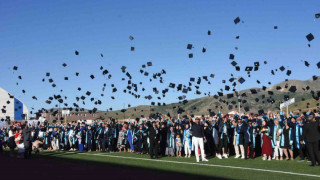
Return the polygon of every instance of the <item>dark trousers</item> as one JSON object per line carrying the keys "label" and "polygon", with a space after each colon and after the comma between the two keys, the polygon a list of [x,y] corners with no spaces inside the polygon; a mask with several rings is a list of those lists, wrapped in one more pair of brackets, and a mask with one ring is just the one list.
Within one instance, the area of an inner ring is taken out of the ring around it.
{"label": "dark trousers", "polygon": [[143,144],[142,140],[138,140],[136,144],[136,148],[135,146],[136,152],[141,153],[142,153],[142,144]]}
{"label": "dark trousers", "polygon": [[107,147],[108,147],[108,146],[107,142],[108,143],[107,139],[102,139],[102,144],[101,142],[102,147],[102,151],[105,152]]}
{"label": "dark trousers", "polygon": [[116,151],[117,149],[117,138],[112,138],[112,143],[111,141],[112,144],[112,148],[111,146],[112,151]]}
{"label": "dark trousers", "polygon": [[0,141],[0,153],[2,153],[3,152],[2,141],[1,139]]}
{"label": "dark trousers", "polygon": [[255,151],[253,147],[253,143],[251,141],[249,144],[249,152],[250,150],[249,154],[249,158],[253,158],[254,151]]}
{"label": "dark trousers", "polygon": [[[244,150],[245,154],[244,152],[245,156],[245,159],[247,159],[248,155],[248,151],[249,143],[244,143]],[[250,152],[251,154],[251,151]]]}
{"label": "dark trousers", "polygon": [[148,141],[147,143],[147,138],[143,138],[143,153],[145,153],[149,152]]}
{"label": "dark trousers", "polygon": [[[222,153],[227,154],[228,152],[228,139],[226,135],[225,136],[224,134],[222,139],[220,139],[219,144],[219,150],[220,154],[224,154]],[[224,148],[224,152],[222,152],[222,148]]]}
{"label": "dark trousers", "polygon": [[27,159],[31,156],[32,148],[32,143],[31,142],[28,142],[24,143],[25,148],[24,146],[25,149],[24,156],[25,159]]}
{"label": "dark trousers", "polygon": [[319,141],[315,141],[317,142],[308,142],[306,143],[307,149],[309,153],[310,159],[312,163],[312,165],[315,165],[317,160],[318,164],[320,164],[319,148]]}
{"label": "dark trousers", "polygon": [[156,159],[158,156],[158,150],[159,146],[157,141],[153,140],[154,141],[150,141],[150,156],[151,160],[155,155]]}
{"label": "dark trousers", "polygon": [[305,144],[300,144],[299,147],[299,154],[300,160],[304,160],[305,156]]}
{"label": "dark trousers", "polygon": [[87,150],[91,150],[92,148],[92,141],[91,140],[92,139],[88,140],[86,146],[87,146]]}

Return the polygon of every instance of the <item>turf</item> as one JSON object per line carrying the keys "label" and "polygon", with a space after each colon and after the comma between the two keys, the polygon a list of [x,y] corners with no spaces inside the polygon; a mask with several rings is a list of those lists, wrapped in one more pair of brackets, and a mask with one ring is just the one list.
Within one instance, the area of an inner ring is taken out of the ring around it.
{"label": "turf", "polygon": [[[53,152],[43,152],[33,158],[38,159],[45,160],[65,161],[78,163],[82,163],[88,165],[98,165],[101,167],[107,167],[111,165],[113,167],[134,169],[138,171],[143,169],[144,171],[148,170],[152,171],[156,169],[156,173],[171,172],[175,172],[192,175],[201,175],[202,177],[213,178],[242,179],[319,179],[319,177],[311,177],[271,172],[264,172],[251,170],[235,169],[224,167],[201,166],[192,164],[177,164],[168,162],[150,161],[135,159],[129,159],[113,157],[107,157],[112,156],[128,157],[149,159],[149,155],[140,155],[129,153],[107,153],[93,152],[89,153],[69,152],[65,153]],[[312,167],[307,166],[311,163],[305,162],[298,162],[297,160],[291,161],[264,161],[259,157],[253,160],[252,159],[246,160],[231,158],[221,160],[216,158],[209,159],[209,162],[199,162],[202,164],[208,164],[243,167],[261,169],[273,170],[316,175],[320,175],[320,166]],[[186,162],[191,163],[195,163],[195,157],[187,158],[163,157],[159,160]]]}

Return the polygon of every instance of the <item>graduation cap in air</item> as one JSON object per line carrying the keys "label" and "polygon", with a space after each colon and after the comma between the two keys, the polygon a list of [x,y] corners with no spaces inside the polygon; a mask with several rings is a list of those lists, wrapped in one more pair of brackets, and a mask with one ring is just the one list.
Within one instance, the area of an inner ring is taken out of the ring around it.
{"label": "graduation cap in air", "polygon": [[93,79],[96,77],[94,75],[90,75],[90,78]]}
{"label": "graduation cap in air", "polygon": [[14,65],[13,70],[17,71],[19,69],[17,68],[19,67],[15,66]]}
{"label": "graduation cap in air", "polygon": [[253,94],[257,94],[257,90],[255,89],[250,89],[251,93]]}
{"label": "graduation cap in air", "polygon": [[225,86],[225,90],[228,91],[230,90],[230,87],[226,85]]}
{"label": "graduation cap in air", "polygon": [[236,71],[240,71],[240,67],[238,66],[235,67]]}
{"label": "graduation cap in air", "polygon": [[240,22],[240,18],[238,17],[234,19],[234,23],[237,24]]}
{"label": "graduation cap in air", "polygon": [[310,65],[308,61],[304,61],[305,66],[308,67],[310,66],[308,65]]}
{"label": "graduation cap in air", "polygon": [[240,37],[241,36],[236,36],[236,39],[239,39]]}
{"label": "graduation cap in air", "polygon": [[252,71],[253,67],[251,66],[247,66],[245,69],[245,71]]}
{"label": "graduation cap in air", "polygon": [[65,67],[68,65],[65,63],[63,63],[62,66]]}
{"label": "graduation cap in air", "polygon": [[193,53],[191,53],[187,56],[189,56],[189,58],[193,58]]}
{"label": "graduation cap in air", "polygon": [[90,90],[89,92],[88,90],[86,93],[87,96],[90,96],[91,94]]}
{"label": "graduation cap in air", "polygon": [[188,44],[187,47],[187,49],[191,50],[192,48],[192,44]]}
{"label": "graduation cap in air", "polygon": [[175,84],[174,83],[170,83],[169,86],[171,88],[175,88]]}
{"label": "graduation cap in air", "polygon": [[147,62],[147,66],[152,66],[152,62]]}
{"label": "graduation cap in air", "polygon": [[233,93],[231,94],[227,94],[227,98],[229,99],[234,97]]}
{"label": "graduation cap in air", "polygon": [[320,18],[320,13],[316,13],[315,16],[315,18]]}
{"label": "graduation cap in air", "polygon": [[283,67],[282,65],[279,69],[282,71],[286,70],[285,69],[284,65]]}
{"label": "graduation cap in air", "polygon": [[211,35],[211,31],[209,29],[207,33],[209,35]]}
{"label": "graduation cap in air", "polygon": [[135,47],[131,47],[130,50],[133,51],[135,50]]}
{"label": "graduation cap in air", "polygon": [[248,107],[244,107],[244,109],[246,112],[250,111],[250,108]]}
{"label": "graduation cap in air", "polygon": [[222,80],[222,83],[226,83],[226,80]]}
{"label": "graduation cap in air", "polygon": [[233,60],[234,58],[234,54],[230,54],[229,57],[229,59]]}
{"label": "graduation cap in air", "polygon": [[292,72],[290,71],[292,70],[287,70],[287,71],[286,75],[290,76]]}
{"label": "graduation cap in air", "polygon": [[318,69],[320,69],[320,60],[317,64]]}
{"label": "graduation cap in air", "polygon": [[134,40],[134,37],[133,36],[129,36],[129,38],[130,40]]}
{"label": "graduation cap in air", "polygon": [[242,84],[246,81],[245,80],[242,76],[239,80],[238,78],[238,82],[241,84]]}
{"label": "graduation cap in air", "polygon": [[275,74],[274,70],[271,70],[271,74],[274,75],[275,75]]}
{"label": "graduation cap in air", "polygon": [[50,75],[49,71],[48,73],[47,71],[46,76],[49,77]]}
{"label": "graduation cap in air", "polygon": [[254,62],[254,66],[260,66],[260,63],[258,62]]}
{"label": "graduation cap in air", "polygon": [[190,80],[190,82],[194,82],[195,80],[195,78],[191,77]]}
{"label": "graduation cap in air", "polygon": [[274,26],[274,29],[278,29],[278,26]]}
{"label": "graduation cap in air", "polygon": [[232,66],[236,66],[237,64],[237,62],[233,61],[231,62]]}
{"label": "graduation cap in air", "polygon": [[68,80],[68,77],[64,77],[64,80]]}
{"label": "graduation cap in air", "polygon": [[203,47],[202,52],[205,53],[206,52],[206,48]]}
{"label": "graduation cap in air", "polygon": [[309,42],[313,40],[314,38],[313,34],[309,33],[306,37]]}
{"label": "graduation cap in air", "polygon": [[313,77],[312,77],[314,81],[318,79],[318,77],[314,75]]}
{"label": "graduation cap in air", "polygon": [[76,49],[75,54],[75,55],[79,55],[79,53]]}

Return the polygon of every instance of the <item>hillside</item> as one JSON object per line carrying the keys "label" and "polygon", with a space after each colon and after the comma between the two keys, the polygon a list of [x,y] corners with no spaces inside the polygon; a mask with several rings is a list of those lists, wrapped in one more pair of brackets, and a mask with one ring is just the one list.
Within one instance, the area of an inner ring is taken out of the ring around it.
{"label": "hillside", "polygon": [[[241,112],[256,113],[260,110],[269,111],[267,110],[278,111],[279,109],[279,104],[288,99],[295,98],[297,103],[289,107],[293,110],[304,109],[319,106],[319,100],[314,99],[311,93],[313,90],[315,98],[320,96],[320,80],[319,76],[316,80],[312,78],[306,81],[294,80],[290,80],[282,82],[267,88],[264,90],[261,88],[254,88],[258,93],[253,95],[249,89],[243,90],[240,92],[241,96]],[[209,108],[214,112],[218,112],[217,107],[221,107],[221,111],[224,113],[230,112],[231,110],[238,109],[238,102],[236,94],[235,92],[233,97],[228,99],[226,94],[222,96],[218,97],[209,96],[178,103],[167,104],[166,106],[140,106],[129,108],[124,112],[118,111],[108,111],[110,112],[100,111],[99,114],[103,117],[113,117],[119,119],[130,118],[128,117],[134,118],[144,116],[148,116],[152,113],[155,113],[176,115],[178,110],[190,111],[193,115],[209,115]],[[296,86],[296,92],[290,92],[289,90],[291,86]],[[184,115],[186,112],[182,112]]]}

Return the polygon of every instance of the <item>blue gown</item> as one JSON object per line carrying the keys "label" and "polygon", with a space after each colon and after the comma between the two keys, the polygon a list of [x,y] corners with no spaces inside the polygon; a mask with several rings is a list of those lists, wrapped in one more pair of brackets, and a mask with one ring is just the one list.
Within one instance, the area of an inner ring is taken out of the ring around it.
{"label": "blue gown", "polygon": [[128,136],[127,136],[130,147],[131,150],[134,150],[134,146],[132,142],[133,142],[132,139],[133,139],[132,135],[132,131],[130,128],[128,131]]}

